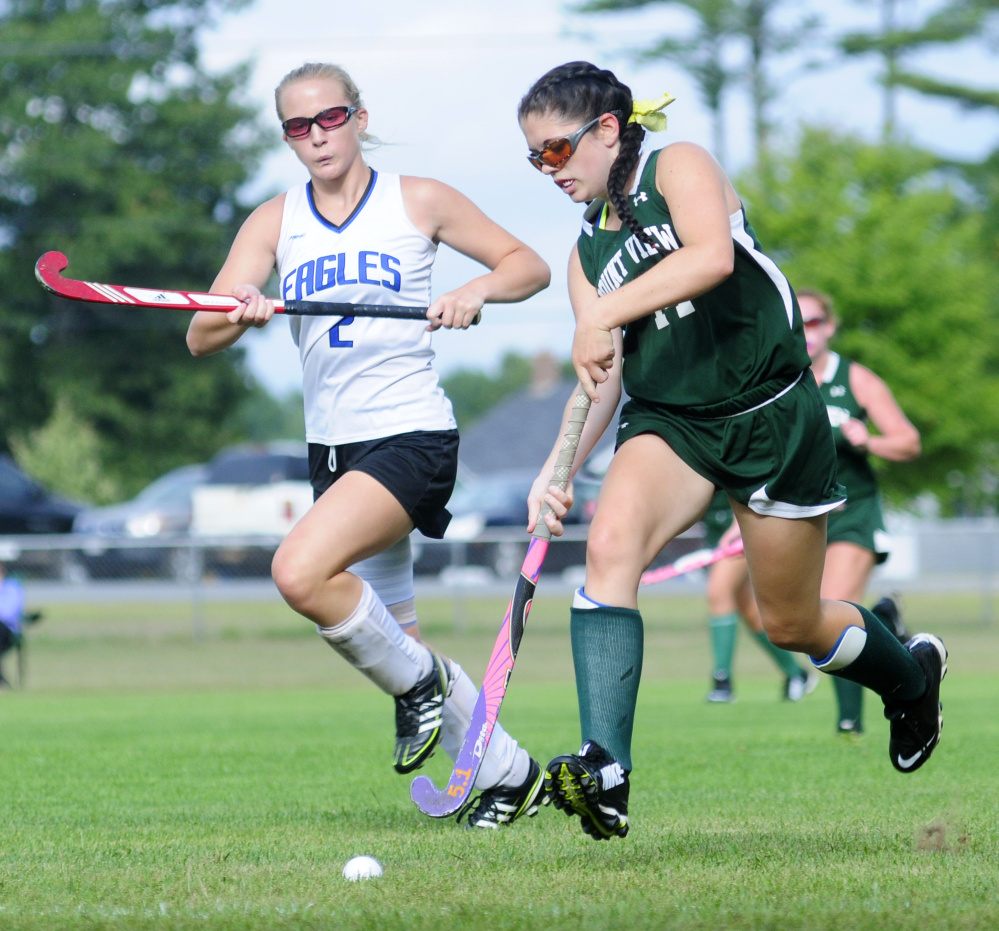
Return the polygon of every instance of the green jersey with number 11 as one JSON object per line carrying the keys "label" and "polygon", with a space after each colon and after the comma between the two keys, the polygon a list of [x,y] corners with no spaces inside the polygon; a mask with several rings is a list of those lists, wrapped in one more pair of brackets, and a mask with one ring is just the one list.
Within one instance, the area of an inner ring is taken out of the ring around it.
{"label": "green jersey with number 11", "polygon": [[[733,274],[699,297],[667,307],[628,323],[624,331],[623,385],[630,396],[703,417],[730,416],[764,403],[794,382],[809,365],[800,312],[789,283],[775,263],[763,253],[742,209],[730,217],[735,257]],[[625,226],[616,231],[601,227],[602,204],[594,201],[586,216],[577,245],[582,269],[600,296],[614,290],[643,274],[664,258],[664,253],[645,244]],[[629,195],[633,214],[645,231],[663,246],[667,255],[683,247],[673,227],[668,205],[654,184],[659,150],[643,156],[636,173],[638,181]]]}

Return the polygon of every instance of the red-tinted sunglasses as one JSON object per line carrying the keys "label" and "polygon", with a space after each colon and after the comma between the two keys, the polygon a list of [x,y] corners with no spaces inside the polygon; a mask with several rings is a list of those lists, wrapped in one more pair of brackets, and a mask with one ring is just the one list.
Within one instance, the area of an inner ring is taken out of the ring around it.
{"label": "red-tinted sunglasses", "polygon": [[353,114],[357,112],[358,107],[340,106],[335,106],[322,111],[312,118],[294,117],[284,121],[281,125],[286,135],[291,138],[302,138],[308,135],[313,124],[318,124],[321,129],[328,131],[338,128],[346,123]]}
{"label": "red-tinted sunglasses", "polygon": [[828,322],[828,318],[824,317],[820,317],[803,320],[803,325],[805,329],[813,329]]}
{"label": "red-tinted sunglasses", "polygon": [[[574,152],[584,134],[598,123],[603,114],[587,123],[576,131],[565,137],[560,137],[546,142],[540,151],[530,150],[527,159],[540,171],[546,166],[558,170],[567,162]],[[620,119],[621,115],[620,111],[610,111]]]}

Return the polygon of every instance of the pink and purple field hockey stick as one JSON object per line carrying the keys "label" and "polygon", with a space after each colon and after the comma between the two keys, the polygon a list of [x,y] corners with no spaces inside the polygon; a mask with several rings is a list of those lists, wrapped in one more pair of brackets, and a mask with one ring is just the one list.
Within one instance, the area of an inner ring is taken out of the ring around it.
{"label": "pink and purple field hockey stick", "polygon": [[706,548],[695,551],[681,557],[670,564],[653,570],[646,571],[641,577],[640,581],[643,586],[666,581],[707,566],[726,558],[742,555],[744,551],[743,542],[741,538],[728,545],[712,549]]}
{"label": "pink and purple field hockey stick", "polygon": [[[426,775],[416,776],[411,787],[411,798],[423,813],[436,818],[449,817],[467,806],[507,690],[542,567],[552,535],[543,516],[550,508],[545,504],[539,517],[512,597],[497,636],[466,735],[446,787],[441,791]],[[590,405],[589,398],[580,387],[575,397],[566,430],[554,469],[551,484],[561,489],[567,487],[580,437]]]}

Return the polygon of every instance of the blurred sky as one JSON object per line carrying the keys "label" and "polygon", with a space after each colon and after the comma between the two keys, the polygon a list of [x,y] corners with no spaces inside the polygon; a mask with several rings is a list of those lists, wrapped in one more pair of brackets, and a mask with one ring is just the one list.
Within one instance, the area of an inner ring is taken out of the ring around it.
{"label": "blurred sky", "polygon": [[[370,115],[369,130],[387,144],[367,155],[375,169],[437,178],[461,190],[494,219],[539,252],[553,268],[552,286],[524,304],[487,306],[481,326],[458,334],[440,330],[434,339],[438,370],[445,374],[460,366],[494,370],[506,350],[532,353],[548,348],[561,358],[568,356],[573,324],[565,289],[566,258],[579,228],[580,209],[528,165],[515,114],[519,99],[535,79],[556,64],[583,58],[614,70],[639,98],[673,92],[668,132],[648,137],[657,147],[680,138],[711,147],[710,121],[693,85],[676,65],[636,66],[624,52],[666,34],[685,35],[690,20],[657,4],[627,16],[583,17],[549,0],[356,0],[257,0],[247,11],[226,17],[203,41],[206,66],[217,70],[249,58],[255,62],[254,77],[245,94],[273,118],[275,139],[281,138],[273,108],[273,89],[285,73],[307,61],[331,61],[344,66],[357,82]],[[835,126],[874,139],[880,128],[881,100],[873,60],[808,71],[801,67],[809,52],[804,48],[801,58],[781,64],[777,77],[783,89],[773,114],[787,131],[803,120]],[[999,121],[903,92],[899,96],[899,125],[912,140],[953,156],[978,157],[994,149],[999,138]],[[243,337],[255,376],[276,395],[300,387],[300,365],[283,320]],[[983,54],[958,49],[922,55],[913,62],[939,77],[978,86],[995,83],[996,65]],[[304,169],[286,148],[268,159],[246,196],[255,203],[305,180]],[[728,171],[736,174],[751,158],[749,110],[745,95],[735,92],[727,103]],[[874,26],[877,5],[846,0],[807,4],[807,9],[822,11],[829,32]],[[478,274],[480,267],[442,246],[434,269],[435,296]],[[910,0],[900,5],[903,15],[937,8],[940,0]]]}

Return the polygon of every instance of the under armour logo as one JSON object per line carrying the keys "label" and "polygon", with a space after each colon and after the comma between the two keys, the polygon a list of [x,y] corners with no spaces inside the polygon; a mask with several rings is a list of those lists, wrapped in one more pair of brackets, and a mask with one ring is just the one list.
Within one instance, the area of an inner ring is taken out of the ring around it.
{"label": "under armour logo", "polygon": [[633,202],[633,205],[637,207],[641,203],[648,201],[648,196],[646,192],[642,191],[637,195],[632,198]]}

